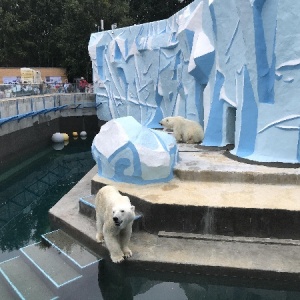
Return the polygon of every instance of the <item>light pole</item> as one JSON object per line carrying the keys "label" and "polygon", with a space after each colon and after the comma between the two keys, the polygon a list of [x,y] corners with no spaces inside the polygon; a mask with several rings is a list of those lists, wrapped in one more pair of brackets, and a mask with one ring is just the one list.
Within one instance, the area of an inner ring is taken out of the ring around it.
{"label": "light pole", "polygon": [[95,23],[95,27],[97,27],[97,31],[99,32],[101,28],[101,31],[105,30],[104,29],[104,21],[102,18],[100,21],[100,25],[96,24]]}

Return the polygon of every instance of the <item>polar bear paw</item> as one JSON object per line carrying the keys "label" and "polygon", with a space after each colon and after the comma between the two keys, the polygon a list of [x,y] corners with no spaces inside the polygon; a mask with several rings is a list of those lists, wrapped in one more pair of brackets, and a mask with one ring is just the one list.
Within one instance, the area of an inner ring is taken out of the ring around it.
{"label": "polar bear paw", "polygon": [[111,256],[111,259],[113,263],[121,263],[124,259],[124,257],[122,256]]}
{"label": "polar bear paw", "polygon": [[96,241],[99,243],[103,243],[104,241],[104,237],[102,233],[97,233],[96,236]]}
{"label": "polar bear paw", "polygon": [[132,251],[128,248],[123,251],[124,255],[125,258],[129,258],[132,257]]}

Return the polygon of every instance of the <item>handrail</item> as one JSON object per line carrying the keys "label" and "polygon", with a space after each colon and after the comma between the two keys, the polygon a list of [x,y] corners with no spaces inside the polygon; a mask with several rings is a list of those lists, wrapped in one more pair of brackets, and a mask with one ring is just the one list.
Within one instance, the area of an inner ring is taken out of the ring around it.
{"label": "handrail", "polygon": [[42,110],[33,111],[8,117],[2,118],[0,118],[0,127],[4,124],[10,122],[10,121],[19,120],[30,117],[34,117],[41,114],[46,114],[50,112],[54,112],[63,110],[67,108],[70,109],[78,109],[93,108],[97,108],[97,105],[94,103],[76,103],[78,104],[65,105],[57,106],[49,108],[41,109]]}
{"label": "handrail", "polygon": [[32,117],[42,114],[46,114],[52,111],[55,111],[62,110],[68,107],[68,105],[61,105],[63,106],[59,106],[51,108],[43,109],[36,111],[29,112],[22,114],[20,114],[4,118],[0,118],[0,127],[4,124],[9,122],[11,121],[18,120],[18,121],[25,118]]}

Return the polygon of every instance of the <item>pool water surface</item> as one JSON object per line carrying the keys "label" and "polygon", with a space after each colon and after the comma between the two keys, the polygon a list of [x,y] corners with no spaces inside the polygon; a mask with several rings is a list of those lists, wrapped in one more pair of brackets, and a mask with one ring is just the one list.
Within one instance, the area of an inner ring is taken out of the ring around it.
{"label": "pool water surface", "polygon": [[[91,152],[92,136],[84,140],[71,138],[69,144],[59,151],[55,150],[50,146],[39,153],[35,153],[29,158],[15,164],[0,172],[0,262],[15,257],[18,253],[18,249],[37,242],[41,242],[41,235],[51,230],[48,218],[48,210],[80,180],[95,164]],[[293,283],[290,289],[282,288],[280,282],[271,282],[253,281],[248,279],[161,273],[144,270],[132,269],[128,263],[116,264],[102,260],[99,264],[95,273],[89,275],[89,280],[86,279],[84,289],[81,285],[74,289],[74,295],[71,299],[97,300],[95,299],[125,300],[129,299],[144,300],[160,299],[167,300],[199,300],[204,299],[223,300],[292,300],[300,299],[300,287],[296,288]]]}

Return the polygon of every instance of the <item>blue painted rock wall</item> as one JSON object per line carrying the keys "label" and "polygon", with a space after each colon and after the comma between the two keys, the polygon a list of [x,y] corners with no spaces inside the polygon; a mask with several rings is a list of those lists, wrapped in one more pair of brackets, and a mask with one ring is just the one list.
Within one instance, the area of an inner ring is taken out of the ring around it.
{"label": "blue painted rock wall", "polygon": [[231,151],[235,155],[257,161],[299,162],[300,158],[299,128],[300,118],[299,86],[300,76],[299,68],[300,64],[300,17],[294,13],[300,11],[300,1],[284,0],[197,0],[168,19],[104,32],[92,33],[89,44],[89,51],[93,66],[93,74],[98,110],[98,117],[104,121],[125,116],[133,116],[141,123],[149,127],[159,127],[158,123],[164,116],[179,115],[198,122],[204,126],[205,137],[202,145],[213,146],[223,146],[232,142],[236,147]]}

